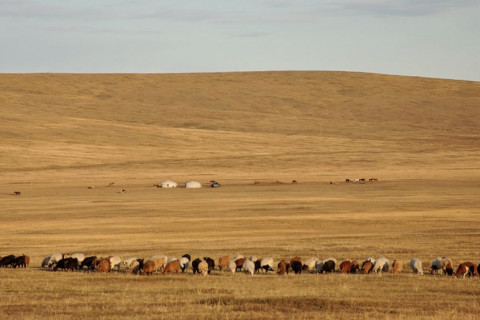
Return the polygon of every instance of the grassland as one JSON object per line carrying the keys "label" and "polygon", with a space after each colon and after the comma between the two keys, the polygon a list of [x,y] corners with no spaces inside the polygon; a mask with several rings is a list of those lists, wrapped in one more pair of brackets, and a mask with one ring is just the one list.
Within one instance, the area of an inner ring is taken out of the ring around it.
{"label": "grassland", "polygon": [[[54,273],[38,270],[42,258],[54,252],[147,257],[161,253],[177,257],[187,252],[196,257],[241,254],[273,257],[276,261],[295,256],[361,260],[372,255],[407,261],[416,256],[427,264],[436,256],[448,256],[457,264],[468,260],[479,263],[480,221],[480,110],[480,83],[338,72],[277,72],[255,73],[159,75],[76,75],[62,74],[0,75],[0,255],[26,253],[33,260],[28,270],[0,270],[0,311],[4,319],[18,318],[85,319],[94,316],[99,319],[164,318],[224,319],[323,318],[329,319],[377,317],[395,319],[477,319],[480,315],[480,281],[412,275],[407,267],[401,275],[265,275],[250,277],[240,274],[217,273],[205,278],[191,275],[139,277],[117,274]],[[195,178],[205,183],[215,178],[222,183],[222,188],[194,190],[181,189],[167,190],[151,188],[167,178],[182,182]],[[345,184],[344,178],[379,178],[379,183]],[[22,196],[12,196],[13,191],[22,191]],[[114,180],[116,187],[105,187]]]}

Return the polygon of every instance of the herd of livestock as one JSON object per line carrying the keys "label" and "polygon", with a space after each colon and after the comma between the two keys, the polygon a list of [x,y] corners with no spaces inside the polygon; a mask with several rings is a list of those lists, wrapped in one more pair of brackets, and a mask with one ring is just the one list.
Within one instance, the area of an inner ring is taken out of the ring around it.
{"label": "herd of livestock", "polygon": [[[331,273],[335,272],[346,273],[381,273],[385,272],[400,273],[403,269],[403,262],[394,259],[391,264],[387,258],[383,257],[377,259],[370,257],[364,260],[361,264],[355,260],[344,260],[338,266],[336,258],[330,258],[323,260],[316,257],[311,257],[303,261],[298,255],[290,260],[280,260],[275,271],[273,258],[265,257],[260,259],[255,256],[246,257],[238,254],[232,259],[227,256],[220,257],[216,264],[214,259],[207,257],[192,260],[190,254],[184,254],[181,258],[169,257],[165,255],[156,255],[147,260],[134,257],[123,260],[117,256],[101,257],[89,256],[79,253],[68,255],[56,253],[44,258],[41,264],[41,269],[55,271],[61,270],[66,271],[81,271],[105,273],[114,271],[142,275],[151,275],[155,273],[186,273],[190,266],[194,274],[209,275],[213,270],[236,272],[244,272],[248,274],[275,272],[281,276],[292,272],[296,274],[307,273]],[[429,270],[430,274],[441,274],[459,277],[478,277],[480,273],[480,266],[471,262],[460,263],[454,272],[452,260],[445,257],[438,257],[431,262]],[[20,256],[9,255],[0,258],[0,267],[7,268],[27,268],[30,261],[29,257],[24,254]],[[423,264],[417,257],[410,260],[409,266],[414,273],[423,275]]]}

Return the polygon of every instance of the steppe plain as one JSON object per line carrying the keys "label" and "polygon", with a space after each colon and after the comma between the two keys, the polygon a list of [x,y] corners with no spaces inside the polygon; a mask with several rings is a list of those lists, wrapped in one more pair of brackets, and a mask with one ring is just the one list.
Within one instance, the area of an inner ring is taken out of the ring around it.
{"label": "steppe plain", "polygon": [[[480,83],[473,82],[341,72],[255,72],[247,73],[170,74],[0,74],[0,256],[25,253],[32,258],[28,269],[0,269],[0,318],[4,319],[359,319],[375,317],[383,319],[480,319],[480,280],[412,274],[407,265],[411,257],[421,258],[426,272],[430,261],[438,256],[450,256],[455,266],[464,261],[480,262]],[[196,257],[242,254],[273,257],[277,261],[294,256],[361,260],[371,256],[405,261],[404,272],[398,275],[254,275],[213,272],[212,276],[176,275],[133,276],[122,273],[100,274],[43,271],[38,268],[43,257],[55,252],[146,257],[159,253],[178,257],[187,252]],[[215,179],[223,185],[217,189],[159,189],[151,187],[167,178],[181,183],[194,179],[206,184]],[[378,178],[378,183],[346,184],[345,178]]]}

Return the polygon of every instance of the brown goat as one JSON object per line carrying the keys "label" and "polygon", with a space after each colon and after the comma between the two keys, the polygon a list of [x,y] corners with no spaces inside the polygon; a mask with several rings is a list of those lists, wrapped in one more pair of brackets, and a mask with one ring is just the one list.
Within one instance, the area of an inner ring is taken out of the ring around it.
{"label": "brown goat", "polygon": [[243,266],[243,265],[246,260],[245,258],[241,258],[236,260],[235,261],[236,267],[236,271],[242,270]]}
{"label": "brown goat", "polygon": [[220,257],[218,261],[219,270],[221,271],[225,269],[227,266],[229,262],[229,256],[222,256],[224,257]]}
{"label": "brown goat", "polygon": [[370,273],[372,271],[373,267],[373,263],[370,261],[365,261],[362,265],[361,269],[362,273]]}
{"label": "brown goat", "polygon": [[164,269],[163,274],[174,272],[175,272],[177,275],[180,269],[180,265],[178,260],[174,260],[169,262],[168,262]]}
{"label": "brown goat", "polygon": [[280,275],[284,275],[286,272],[288,275],[290,265],[287,261],[283,260],[279,262],[277,266],[278,268],[277,274]]}
{"label": "brown goat", "polygon": [[150,260],[145,263],[144,262],[143,271],[142,270],[141,275],[152,275],[153,272],[156,271],[155,266],[155,262]]}
{"label": "brown goat", "polygon": [[103,259],[101,260],[97,260],[95,268],[96,271],[101,273],[105,273],[110,272],[110,260],[108,259]]}
{"label": "brown goat", "polygon": [[392,273],[395,274],[400,273],[403,269],[403,263],[401,261],[397,260],[393,260],[392,267]]}
{"label": "brown goat", "polygon": [[340,273],[347,273],[347,274],[351,272],[352,266],[352,261],[350,260],[345,260],[340,263]]}

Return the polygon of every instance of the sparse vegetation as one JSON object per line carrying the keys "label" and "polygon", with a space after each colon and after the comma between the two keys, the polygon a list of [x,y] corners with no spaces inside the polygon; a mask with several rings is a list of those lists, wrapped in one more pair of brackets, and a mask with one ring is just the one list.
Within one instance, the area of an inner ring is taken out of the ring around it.
{"label": "sparse vegetation", "polygon": [[[0,219],[0,255],[25,253],[30,256],[30,269],[0,269],[0,308],[3,319],[91,319],[283,319],[348,319],[377,317],[383,319],[477,319],[480,314],[480,280],[412,274],[407,261],[418,256],[427,272],[430,261],[438,256],[450,256],[455,266],[464,261],[479,262],[480,220],[478,212],[480,138],[479,83],[363,74],[326,72],[269,73],[172,75],[0,75]],[[54,252],[147,257],[157,254],[179,257],[188,252],[195,258],[241,254],[273,257],[276,262],[296,256],[359,260],[372,256],[404,261],[402,274],[371,275],[254,275],[214,271],[211,276],[177,275],[134,276],[120,273],[47,272],[39,268],[44,257]],[[160,189],[151,187],[169,178],[181,183],[193,179],[206,183],[213,179],[221,183],[221,188],[183,189]],[[344,184],[345,178],[379,178],[378,183]]]}

